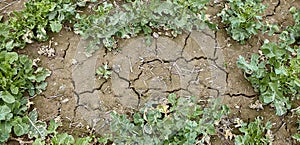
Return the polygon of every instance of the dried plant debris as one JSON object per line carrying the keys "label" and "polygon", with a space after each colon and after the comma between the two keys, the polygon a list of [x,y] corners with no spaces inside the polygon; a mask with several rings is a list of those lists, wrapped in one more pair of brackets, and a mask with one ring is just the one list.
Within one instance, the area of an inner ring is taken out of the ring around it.
{"label": "dried plant debris", "polygon": [[252,109],[261,110],[265,109],[263,107],[263,104],[258,100],[256,100],[255,103],[249,105],[249,107]]}
{"label": "dried plant debris", "polygon": [[54,57],[55,55],[55,49],[51,46],[54,44],[55,46],[59,44],[58,43],[53,41],[53,39],[49,41],[49,45],[42,45],[39,49],[38,54],[43,55],[49,57]]}

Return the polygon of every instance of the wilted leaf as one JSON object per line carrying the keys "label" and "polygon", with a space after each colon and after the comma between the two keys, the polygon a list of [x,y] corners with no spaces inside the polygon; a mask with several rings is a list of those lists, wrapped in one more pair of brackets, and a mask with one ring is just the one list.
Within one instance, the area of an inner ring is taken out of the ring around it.
{"label": "wilted leaf", "polygon": [[47,135],[47,130],[46,128],[47,126],[45,122],[39,121],[37,120],[38,116],[38,114],[36,110],[35,108],[34,110],[30,112],[28,117],[29,127],[29,132],[28,134],[29,138],[34,138],[32,137],[44,139]]}

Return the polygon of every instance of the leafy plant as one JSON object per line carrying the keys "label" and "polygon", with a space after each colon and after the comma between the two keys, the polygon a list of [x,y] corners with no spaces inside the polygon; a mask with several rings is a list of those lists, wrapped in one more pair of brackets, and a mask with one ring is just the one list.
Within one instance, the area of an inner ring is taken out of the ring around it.
{"label": "leafy plant", "polygon": [[87,137],[74,139],[74,137],[73,136],[66,133],[59,133],[56,131],[59,126],[61,126],[61,124],[60,122],[56,122],[53,120],[51,120],[49,125],[47,129],[46,123],[42,133],[45,133],[45,136],[42,138],[38,138],[31,144],[34,145],[72,145],[87,145],[92,141],[92,137],[88,136]]}
{"label": "leafy plant", "polygon": [[[300,107],[296,107],[298,108],[291,110],[296,112],[294,113],[296,114],[298,118],[297,122],[298,124],[298,128],[297,129],[299,132],[300,128],[300,119],[299,121],[300,113]],[[298,133],[294,133],[296,134],[292,135],[292,138],[299,142],[300,142],[300,134]]]}
{"label": "leafy plant", "polygon": [[103,64],[105,65],[99,67],[96,71],[96,75],[100,75],[99,79],[103,77],[104,79],[108,79],[112,73],[109,68],[107,63]]}
{"label": "leafy plant", "polygon": [[3,49],[10,51],[14,48],[23,48],[27,42],[32,44],[33,40],[44,41],[48,39],[47,32],[46,30],[50,30],[53,32],[59,32],[62,28],[62,23],[66,21],[70,21],[71,22],[75,15],[75,11],[76,5],[70,0],[30,0],[25,3],[25,9],[19,12],[15,12],[11,15],[9,20],[0,24],[0,50]]}
{"label": "leafy plant", "polygon": [[264,126],[262,123],[262,119],[258,117],[259,118],[256,118],[254,122],[250,122],[249,124],[245,123],[242,123],[240,128],[238,129],[244,134],[242,135],[237,135],[235,138],[235,145],[267,145],[272,144],[273,138],[270,130],[272,126],[271,122],[267,122]]}
{"label": "leafy plant", "polygon": [[[264,26],[262,22],[261,23],[262,17],[260,16],[266,8],[266,6],[262,4],[262,0],[227,0],[228,3],[226,3],[224,9],[217,15],[222,17],[222,23],[224,23],[227,27],[226,29],[229,35],[235,40],[243,43],[245,40],[249,39],[252,35],[256,35],[260,29]],[[272,27],[273,29],[277,29]]]}
{"label": "leafy plant", "polygon": [[137,0],[135,1],[129,1],[118,8],[113,8],[113,5],[105,2],[100,6],[94,9],[95,13],[89,16],[83,15],[77,15],[78,22],[74,26],[75,32],[86,39],[91,38],[91,42],[87,49],[88,52],[93,52],[97,48],[96,45],[102,44],[110,50],[116,48],[117,38],[129,38],[141,33],[149,37],[153,30],[153,29],[170,30],[173,36],[180,34],[183,30],[190,31],[194,28],[198,29],[198,30],[206,26],[205,23],[210,24],[206,18],[204,13],[205,5],[209,0],[190,1],[180,0],[170,0],[166,1],[154,0],[149,1]]}
{"label": "leafy plant", "polygon": [[240,56],[237,63],[238,67],[244,70],[246,78],[251,82],[253,87],[255,91],[260,93],[260,99],[263,103],[267,104],[272,103],[276,109],[276,114],[281,115],[285,114],[291,107],[290,101],[299,98],[300,81],[299,77],[300,69],[300,54],[299,43],[298,41],[300,37],[300,16],[299,18],[300,12],[294,13],[295,25],[289,27],[285,30],[279,36],[280,40],[278,43],[274,42],[269,42],[267,39],[261,48],[262,54],[260,57],[258,54],[253,54],[250,62],[246,62],[244,58]]}
{"label": "leafy plant", "polygon": [[26,115],[28,99],[23,95],[28,93],[31,97],[36,94],[41,93],[41,91],[46,89],[47,84],[45,80],[51,73],[50,71],[44,68],[40,68],[34,69],[32,61],[28,57],[24,55],[19,55],[15,52],[11,52],[1,51],[0,54],[0,126],[1,130],[0,135],[0,142],[5,142],[8,138],[13,129],[15,135],[20,136],[25,134],[34,135],[33,131],[37,128],[32,128],[33,125],[37,125],[34,119],[31,119],[35,116],[30,113],[29,112],[29,116]]}
{"label": "leafy plant", "polygon": [[110,140],[117,144],[193,144],[198,143],[200,144],[209,143],[211,135],[215,135],[216,133],[215,127],[219,122],[223,115],[228,114],[228,108],[225,106],[220,106],[214,99],[209,106],[204,108],[195,102],[195,97],[186,98],[182,97],[178,97],[174,94],[170,94],[166,102],[159,104],[155,104],[151,103],[147,104],[137,112],[133,114],[132,119],[127,118],[125,115],[120,115],[115,112],[111,112],[112,120],[111,126],[112,136]]}

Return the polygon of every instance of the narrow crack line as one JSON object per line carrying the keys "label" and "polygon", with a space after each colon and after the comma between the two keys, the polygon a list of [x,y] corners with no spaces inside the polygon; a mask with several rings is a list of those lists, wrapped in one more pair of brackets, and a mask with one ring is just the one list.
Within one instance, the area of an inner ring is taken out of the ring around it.
{"label": "narrow crack line", "polygon": [[138,101],[137,108],[139,108],[141,101],[141,97],[145,96],[144,95],[138,92],[135,87],[130,87],[130,88],[138,97]]}
{"label": "narrow crack line", "polygon": [[219,97],[220,95],[220,91],[218,89],[211,87],[208,86],[207,89],[216,91],[217,92],[217,96],[215,97]]}
{"label": "narrow crack line", "polygon": [[85,91],[78,93],[80,95],[88,93],[92,93],[91,94],[95,92],[97,90],[101,90],[104,84],[108,82],[106,79],[99,87],[95,88],[94,88],[91,90]]}
{"label": "narrow crack line", "polygon": [[[141,96],[143,96],[143,94],[141,94],[135,89],[137,88],[132,87],[132,85],[131,81],[123,77],[121,77],[119,73],[117,73],[114,69],[113,72],[117,74],[118,78],[127,82],[128,84],[128,88],[132,90],[138,97],[138,101],[137,108],[139,108],[141,101]],[[122,97],[120,96],[115,96],[118,97]]]}
{"label": "narrow crack line", "polygon": [[156,57],[158,54],[158,50],[157,39],[155,39],[155,53]]}
{"label": "narrow crack line", "polygon": [[73,92],[77,99],[76,101],[76,105],[73,111],[73,116],[76,117],[76,111],[79,106],[80,99],[79,94],[75,91],[73,91]]}
{"label": "narrow crack line", "polygon": [[208,32],[202,31],[200,32],[209,37],[210,37],[210,38],[215,40],[216,38],[210,34],[206,33]]}
{"label": "narrow crack line", "polygon": [[226,76],[225,79],[226,84],[228,84],[229,74],[225,69],[221,67],[217,64],[216,60],[211,61],[215,63],[213,64],[219,69],[224,72]]}
{"label": "narrow crack line", "polygon": [[281,3],[280,0],[278,0],[277,4],[276,5],[273,10],[273,13],[272,14],[268,14],[264,17],[270,17],[275,15],[278,7],[279,7],[280,3]]}
{"label": "narrow crack line", "polygon": [[189,81],[188,82],[187,88],[189,88],[191,85],[193,83],[197,85],[200,84],[204,86],[206,86],[202,81],[198,79],[198,78],[200,74],[200,72],[198,72],[195,78],[196,79],[193,79]]}
{"label": "narrow crack line", "polygon": [[64,53],[62,57],[65,58],[62,60],[65,60],[66,55],[68,50],[69,50],[70,46],[70,41],[69,43],[70,38],[68,38],[67,41],[68,42],[67,47],[64,51]]}
{"label": "narrow crack line", "polygon": [[274,15],[276,13],[277,9],[280,5],[281,4],[281,0],[278,0],[278,2],[274,9]]}
{"label": "narrow crack line", "polygon": [[[141,93],[144,94],[145,94],[152,90],[159,91],[163,90],[160,88],[148,88]],[[144,95],[143,94],[143,96],[144,96]]]}
{"label": "narrow crack line", "polygon": [[227,95],[231,97],[236,97],[241,96],[249,98],[253,98],[257,96],[258,95],[249,95],[242,93],[227,93],[223,95]]}
{"label": "narrow crack line", "polygon": [[190,37],[191,33],[190,31],[185,39],[184,44],[184,45],[181,51],[181,54],[179,55],[183,56],[183,53],[187,45],[187,42]]}
{"label": "narrow crack line", "polygon": [[82,104],[77,104],[74,109],[74,117],[78,116],[77,115],[77,109],[80,107],[82,107],[88,110],[89,110],[86,105]]}
{"label": "narrow crack line", "polygon": [[73,111],[73,116],[76,117],[76,111],[79,105],[80,99],[80,98],[79,94],[75,91],[76,89],[75,81],[71,78],[71,82],[73,86],[74,90],[73,89],[73,94],[76,96],[77,100],[76,101],[76,105]]}
{"label": "narrow crack line", "polygon": [[201,60],[201,59],[205,60],[210,59],[204,56],[199,56],[201,57],[194,57],[188,60],[186,59],[184,60],[188,63],[191,62],[195,60]]}
{"label": "narrow crack line", "polygon": [[143,73],[143,71],[140,71],[140,72],[137,77],[137,78],[134,79],[130,81],[130,83],[134,83],[136,81],[140,79],[140,77]]}
{"label": "narrow crack line", "polygon": [[73,91],[74,94],[77,98],[76,104],[78,105],[80,101],[80,95],[75,91]]}
{"label": "narrow crack line", "polygon": [[214,32],[215,38],[214,37],[215,42],[214,55],[215,58],[217,53],[217,49],[219,49],[220,48],[217,40],[217,31]]}
{"label": "narrow crack line", "polygon": [[128,88],[129,88],[131,83],[130,80],[127,79],[123,77],[121,77],[119,73],[118,74],[115,70],[111,70],[116,74],[117,74],[118,78],[127,82],[128,84]]}
{"label": "narrow crack line", "polygon": [[58,112],[56,116],[57,117],[61,115],[61,112],[62,104],[59,100],[59,105],[57,110]]}
{"label": "narrow crack line", "polygon": [[216,62],[216,60],[210,60],[215,63],[214,64],[217,68],[226,73],[228,73],[225,69],[219,66]]}
{"label": "narrow crack line", "polygon": [[165,60],[157,58],[154,59],[142,62],[142,64],[140,64],[140,67],[142,67],[146,64],[152,63],[155,62],[165,63],[169,63],[177,61],[177,59],[175,60]]}
{"label": "narrow crack line", "polygon": [[183,88],[176,88],[178,89],[168,90],[163,92],[169,94],[177,92],[182,90],[188,92],[190,94],[192,94],[192,92],[187,89]]}
{"label": "narrow crack line", "polygon": [[215,66],[226,74],[226,79],[225,80],[228,85],[229,74],[226,70],[218,65],[215,60],[211,62],[214,62]]}

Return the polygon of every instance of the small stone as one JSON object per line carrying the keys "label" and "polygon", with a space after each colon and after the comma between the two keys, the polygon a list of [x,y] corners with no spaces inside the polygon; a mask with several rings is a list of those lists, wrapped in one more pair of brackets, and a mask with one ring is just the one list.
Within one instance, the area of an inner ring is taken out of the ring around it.
{"label": "small stone", "polygon": [[159,34],[155,32],[154,31],[153,36],[156,40],[157,39],[159,38]]}
{"label": "small stone", "polygon": [[40,62],[40,58],[37,58],[33,60],[33,66],[38,67],[37,63]]}
{"label": "small stone", "polygon": [[78,64],[78,61],[76,59],[72,59],[72,60],[71,64],[74,65]]}
{"label": "small stone", "polygon": [[67,98],[63,100],[62,99],[61,103],[66,103],[70,100]]}
{"label": "small stone", "polygon": [[262,111],[264,109],[263,106],[262,102],[261,104],[259,100],[256,100],[255,103],[249,105],[249,108],[259,110],[261,109]]}

